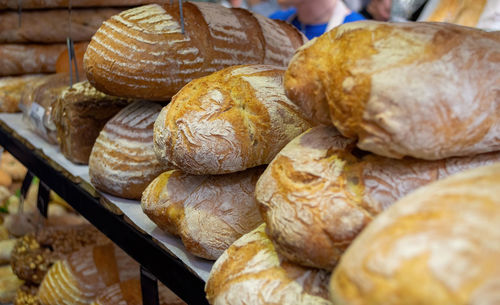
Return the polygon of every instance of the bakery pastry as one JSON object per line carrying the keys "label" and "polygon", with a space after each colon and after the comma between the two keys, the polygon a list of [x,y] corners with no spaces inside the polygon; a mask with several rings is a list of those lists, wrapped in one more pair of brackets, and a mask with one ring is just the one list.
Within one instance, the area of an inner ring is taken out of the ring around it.
{"label": "bakery pastry", "polygon": [[244,64],[268,64],[286,67],[296,48],[303,44],[306,39],[298,30],[285,22],[272,20],[261,15],[253,14],[247,10],[226,8],[214,3],[187,2],[183,4],[184,30],[183,34],[178,4],[175,0],[173,5],[166,1],[162,5],[154,4],[131,9],[123,12],[105,21],[93,37],[85,54],[84,63],[89,81],[98,89],[111,95],[141,98],[152,100],[168,100],[190,81],[230,66]]}
{"label": "bakery pastry", "polygon": [[0,162],[0,169],[8,173],[14,182],[15,181],[19,181],[23,180],[27,172],[27,168],[21,163],[12,155],[8,152],[3,152]]}
{"label": "bakery pastry", "polygon": [[257,226],[262,222],[254,197],[254,191],[257,180],[264,168],[253,168],[242,172],[224,175],[208,176],[196,176],[183,173],[177,170],[168,171],[160,175],[147,187],[142,196],[142,209],[147,216],[162,229],[172,234],[180,236],[187,250],[197,256],[213,260],[217,259],[234,241]]}
{"label": "bakery pastry", "polygon": [[125,254],[122,250],[110,243],[106,245],[90,246],[73,253],[65,259],[56,262],[50,269],[41,283],[38,293],[39,300],[42,305],[61,305],[65,304],[80,305],[90,304],[103,289],[114,284],[139,276],[139,268],[138,264]]}
{"label": "bakery pastry", "polygon": [[0,240],[0,264],[10,263],[12,251],[17,241],[16,239],[7,239],[5,240]]}
{"label": "bakery pastry", "polygon": [[275,250],[271,241],[265,233],[265,224],[262,225],[238,239],[215,263],[210,273],[205,289],[208,301],[214,305],[255,305],[286,304],[291,305],[308,304],[327,305],[332,303],[328,299],[328,293],[327,288],[329,273],[323,270],[302,267],[283,260]]}
{"label": "bakery pastry", "polygon": [[0,266],[0,304],[7,304],[11,303],[15,298],[16,294],[16,290],[23,284],[23,281],[17,278],[13,273],[9,265]]}
{"label": "bakery pastry", "polygon": [[173,164],[182,171],[197,175],[230,173],[269,163],[284,145],[311,126],[310,122],[303,116],[301,110],[286,97],[283,88],[283,69],[267,65],[249,65],[231,67],[193,81],[184,87],[161,112],[155,124],[154,134],[155,150],[159,159]]}
{"label": "bakery pastry", "polygon": [[162,107],[154,103],[143,101],[137,101],[123,109],[108,122],[100,133],[92,150],[89,161],[89,173],[92,184],[98,189],[113,195],[124,198],[137,199],[141,198],[142,193],[149,183],[161,173],[171,168],[169,164],[161,164],[157,159],[153,147],[153,125]]}
{"label": "bakery pastry", "polygon": [[437,0],[439,1],[432,1],[437,4],[429,16],[425,21],[432,22],[444,22],[457,24],[472,27],[476,26],[488,0]]}
{"label": "bakery pastry", "polygon": [[[71,19],[68,19],[68,9],[56,10],[22,11],[21,24],[18,23],[19,16],[17,12],[13,11],[4,11],[0,12],[0,43],[4,44],[9,43],[65,43],[67,37],[71,37],[73,41],[89,41],[94,34],[101,25],[103,21],[120,12],[120,9],[112,8],[101,8],[97,9],[73,9],[71,13]],[[69,20],[71,20],[71,25],[69,25]],[[71,33],[68,31],[71,27]]]}
{"label": "bakery pastry", "polygon": [[0,186],[9,187],[12,185],[12,179],[10,175],[5,171],[0,169]]}
{"label": "bakery pastry", "polygon": [[385,23],[370,21],[362,21],[339,26],[300,49],[294,57],[287,70],[285,77],[285,86],[288,97],[303,108],[304,112],[322,123],[335,125],[343,135],[358,139],[358,148],[384,156],[396,158],[407,156],[432,160],[455,156],[463,156],[500,150],[500,113],[499,109],[500,65],[500,34],[456,25],[441,23]]}
{"label": "bakery pastry", "polygon": [[[129,280],[109,286],[99,293],[95,300],[91,305],[114,305],[118,304],[123,305],[142,305],[142,296],[140,280],[137,278]],[[159,305],[181,305],[186,304],[169,289],[159,283],[158,285],[159,301]]]}
{"label": "bakery pastry", "polygon": [[4,77],[0,78],[0,112],[5,112],[12,113],[20,111],[19,106],[21,95],[27,83],[35,79],[42,77],[44,75],[33,74],[35,75],[26,75],[14,77]]}
{"label": "bakery pastry", "polygon": [[56,61],[60,53],[66,48],[66,44],[49,44],[45,45],[41,44],[0,44],[0,76],[5,76],[29,74],[42,73],[51,73],[55,72],[55,67]]}
{"label": "bakery pastry", "polygon": [[16,305],[40,305],[40,303],[37,294],[38,290],[38,286],[26,284],[23,284],[22,286],[17,289],[15,297],[13,304]]}
{"label": "bakery pastry", "polygon": [[89,157],[93,146],[100,132],[107,121],[132,102],[132,99],[113,97],[105,94],[96,90],[87,80],[76,84],[71,87],[66,87],[60,94],[55,102],[52,106],[51,115],[57,130],[57,136],[61,151],[66,158],[71,161],[78,164],[88,164]]}
{"label": "bakery pastry", "polygon": [[358,304],[383,305],[402,304],[412,305],[421,304],[433,305],[450,304],[462,305],[469,304],[497,304],[499,300],[498,285],[500,278],[500,266],[497,262],[500,255],[500,231],[498,227],[500,220],[500,199],[499,195],[500,175],[500,163],[461,173],[421,188],[400,200],[376,218],[358,237],[348,249],[342,258],[331,279],[330,288],[331,296],[335,304]]}
{"label": "bakery pastry", "polygon": [[267,224],[267,231],[278,251],[289,260],[303,265],[332,270],[345,250],[354,239],[374,217],[401,198],[419,187],[461,171],[472,168],[494,163],[500,161],[500,152],[496,152],[467,157],[452,158],[434,161],[411,159],[395,160],[355,150],[355,141],[342,136],[331,126],[316,126],[289,143],[275,158],[258,181],[255,192],[264,219]]}

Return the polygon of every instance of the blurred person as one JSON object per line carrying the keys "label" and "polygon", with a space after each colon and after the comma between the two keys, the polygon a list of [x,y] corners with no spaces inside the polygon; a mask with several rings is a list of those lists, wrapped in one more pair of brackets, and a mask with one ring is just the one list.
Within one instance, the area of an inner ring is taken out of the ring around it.
{"label": "blurred person", "polygon": [[381,21],[388,21],[390,17],[392,0],[371,0],[366,4],[360,12],[366,19],[371,19]]}
{"label": "blurred person", "polygon": [[278,11],[270,15],[270,18],[287,21],[303,32],[309,40],[318,36],[341,24],[365,19],[362,15],[349,9],[342,0],[277,0],[282,7],[288,7],[288,9]]}
{"label": "blurred person", "polygon": [[243,8],[248,9],[256,13],[261,15],[268,16],[276,11],[281,9],[276,0],[245,0],[247,1],[241,0],[224,0],[219,3],[226,7],[232,7]]}

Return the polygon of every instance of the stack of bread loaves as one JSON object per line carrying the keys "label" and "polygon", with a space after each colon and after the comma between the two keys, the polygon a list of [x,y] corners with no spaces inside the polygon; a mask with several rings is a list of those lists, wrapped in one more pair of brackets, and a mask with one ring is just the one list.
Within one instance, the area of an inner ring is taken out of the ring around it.
{"label": "stack of bread loaves", "polygon": [[[341,262],[332,280],[330,296],[335,304],[469,304],[481,301],[496,303],[495,294],[491,294],[500,276],[497,268],[488,268],[492,257],[498,254],[498,247],[486,245],[474,236],[469,239],[466,232],[483,232],[496,245],[500,243],[498,227],[493,225],[500,211],[497,199],[490,195],[500,188],[498,180],[500,151],[500,35],[449,24],[358,22],[340,26],[299,49],[287,69],[284,86],[288,97],[299,106],[307,117],[318,125],[296,138],[280,151],[264,172],[256,185],[255,195],[266,225],[266,231],[281,259],[312,268],[332,270]],[[235,256],[231,247],[216,263],[207,282],[207,296],[212,304],[247,304],[233,292],[253,291],[261,279],[272,280],[262,274],[255,260],[247,261],[255,249],[237,241],[234,246],[247,254]],[[481,169],[459,183],[468,191],[446,186],[459,177],[416,192],[395,204],[393,212],[383,212],[400,199],[420,187],[447,176],[482,165],[491,165],[489,169]],[[229,256],[235,266],[246,265],[245,276],[239,271],[229,273],[220,267],[227,264]],[[268,304],[276,302],[271,293],[262,293],[249,304]],[[484,263],[471,276],[469,256]],[[455,202],[471,213],[470,217],[452,206]],[[359,240],[354,238],[366,227],[369,232]],[[289,304],[308,304],[303,297]],[[258,291],[273,291],[272,284]],[[463,232],[464,239],[457,240],[458,232]],[[464,198],[470,195],[470,208]],[[355,244],[342,256],[353,240]]]}

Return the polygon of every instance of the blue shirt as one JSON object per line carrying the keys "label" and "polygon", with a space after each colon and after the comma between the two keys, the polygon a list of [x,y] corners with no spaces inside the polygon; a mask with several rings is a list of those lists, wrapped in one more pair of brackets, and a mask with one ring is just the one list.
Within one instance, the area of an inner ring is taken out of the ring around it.
{"label": "blue shirt", "polygon": [[[327,27],[327,23],[322,24],[308,25],[303,25],[298,19],[296,15],[296,8],[290,9],[277,11],[269,16],[271,19],[275,19],[287,21],[289,22],[304,33],[309,40],[315,37],[320,36],[325,33]],[[365,20],[364,16],[356,12],[352,12],[352,13],[346,16],[343,22],[344,23],[352,22],[361,20]]]}

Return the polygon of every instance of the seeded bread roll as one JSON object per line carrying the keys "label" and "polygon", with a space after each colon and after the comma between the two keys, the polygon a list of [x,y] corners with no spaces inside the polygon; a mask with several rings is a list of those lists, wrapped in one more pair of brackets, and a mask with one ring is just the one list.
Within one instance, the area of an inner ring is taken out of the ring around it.
{"label": "seeded bread roll", "polygon": [[157,159],[153,149],[153,125],[162,107],[154,103],[143,101],[137,101],[124,108],[110,120],[106,124],[98,136],[90,154],[89,163],[89,173],[92,184],[98,189],[119,197],[133,199],[140,199],[143,191],[151,181],[161,173],[173,167],[168,164],[161,164]]}
{"label": "seeded bread roll", "polygon": [[315,117],[318,122],[335,125],[344,136],[358,138],[358,147],[377,154],[394,158],[410,156],[422,159],[434,160],[455,156],[464,156],[500,150],[500,60],[500,32],[488,32],[446,23],[385,23],[370,21],[362,21],[339,26],[300,49],[291,62],[285,76],[285,85],[288,97],[302,107],[307,115]]}
{"label": "seeded bread roll", "polygon": [[311,129],[289,143],[276,157],[258,181],[255,193],[264,219],[267,224],[267,231],[278,251],[285,257],[293,262],[308,266],[332,270],[345,250],[370,221],[396,201],[419,187],[467,169],[500,162],[500,152],[487,153],[469,157],[460,157],[434,161],[427,161],[408,158],[401,160],[396,160],[370,154],[362,156],[355,149],[355,141],[341,136],[333,127],[319,126]]}
{"label": "seeded bread roll", "polygon": [[139,265],[129,257],[120,249],[112,244],[92,246],[73,253],[66,259],[57,262],[51,267],[41,283],[38,294],[41,305],[63,305],[67,304],[80,305],[84,305],[89,304],[93,301],[100,291],[114,284],[134,278],[139,276]]}
{"label": "seeded bread roll", "polygon": [[333,304],[328,300],[327,284],[329,273],[323,270],[302,267],[288,262],[281,257],[275,250],[271,241],[265,232],[265,223],[243,236],[232,244],[215,263],[210,273],[205,289],[208,301],[213,305],[268,305],[275,304],[304,305],[308,304],[327,305]]}
{"label": "seeded bread roll", "polygon": [[190,81],[230,66],[245,64],[268,64],[286,67],[295,50],[307,39],[296,29],[287,23],[270,19],[243,9],[226,8],[214,3],[187,2],[183,4],[184,33],[182,33],[178,2],[173,5],[166,1],[162,6],[154,4],[131,9],[114,16],[103,24],[93,37],[84,57],[84,63],[89,81],[98,89],[111,95],[141,98],[152,100],[168,100]]}
{"label": "seeded bread roll", "polygon": [[113,97],[98,91],[87,81],[84,81],[67,88],[62,91],[55,102],[52,107],[52,118],[57,130],[57,136],[61,151],[66,158],[75,163],[84,164],[88,164],[90,154],[93,146],[100,132],[108,120],[133,101],[132,99]]}
{"label": "seeded bread roll", "polygon": [[479,20],[488,1],[486,0],[439,0],[434,2],[439,2],[429,16],[425,21],[436,22],[444,22],[458,24],[473,27],[477,25]]}
{"label": "seeded bread roll", "polygon": [[453,304],[457,305],[480,304],[499,304],[498,284],[500,280],[500,266],[497,261],[500,256],[500,199],[499,195],[500,175],[500,163],[467,171],[421,188],[400,200],[376,218],[358,237],[348,249],[342,258],[332,277],[330,284],[330,293],[335,304],[347,304],[394,305],[398,304],[413,305],[421,304],[432,305]]}
{"label": "seeded bread roll", "polygon": [[254,197],[254,191],[257,180],[264,168],[253,168],[245,171],[226,175],[208,176],[197,176],[186,174],[176,170],[166,172],[157,177],[145,190],[142,199],[142,208],[145,214],[162,229],[172,234],[180,236],[187,250],[193,254],[208,259],[215,260],[237,239],[257,226],[262,222]]}
{"label": "seeded bread roll", "polygon": [[119,13],[121,9],[105,8],[99,9],[76,9],[72,10],[71,19],[71,36],[69,32],[69,18],[67,9],[56,10],[26,11],[22,12],[20,27],[18,22],[19,16],[18,12],[12,11],[0,12],[0,43],[65,43],[67,37],[71,37],[75,42],[80,41],[89,41],[93,35],[105,20]]}
{"label": "seeded bread roll", "polygon": [[161,112],[155,124],[154,131],[155,152],[160,160],[172,163],[182,171],[197,175],[230,173],[269,163],[284,145],[311,126],[310,122],[303,116],[301,110],[286,97],[283,88],[283,69],[267,65],[249,65],[231,67],[193,81],[186,85]]}

